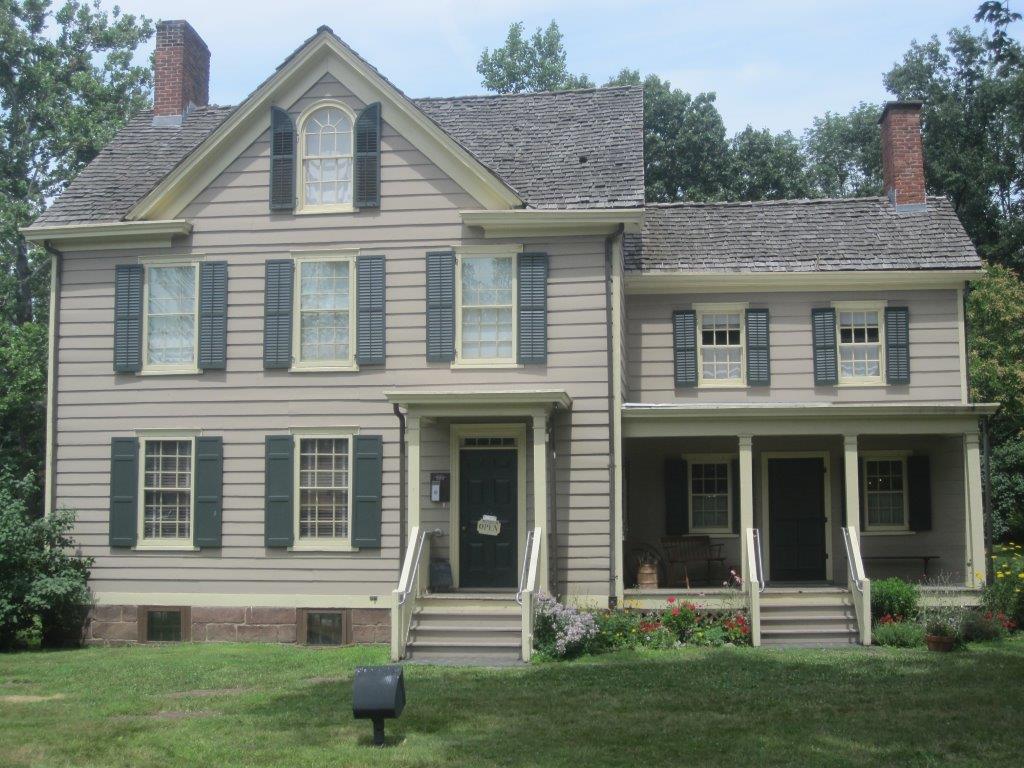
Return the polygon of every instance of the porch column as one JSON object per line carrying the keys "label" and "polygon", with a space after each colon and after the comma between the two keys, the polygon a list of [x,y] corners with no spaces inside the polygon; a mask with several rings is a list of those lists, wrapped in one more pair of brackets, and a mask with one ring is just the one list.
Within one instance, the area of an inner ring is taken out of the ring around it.
{"label": "porch column", "polygon": [[538,566],[538,584],[540,589],[549,594],[548,567],[549,553],[546,547],[552,542],[549,536],[547,476],[547,411],[539,410],[532,413],[533,487],[534,528],[541,527],[544,546],[541,547],[541,557]]}
{"label": "porch column", "polygon": [[738,439],[739,457],[739,475],[740,529],[740,537],[742,553],[741,562],[741,575],[743,580],[746,584],[755,564],[748,562],[746,547],[742,545],[746,540],[746,530],[754,526],[752,435],[739,435]]}
{"label": "porch column", "polygon": [[420,416],[409,413],[406,418],[407,468],[407,489],[408,531],[420,524]]}
{"label": "porch column", "polygon": [[[844,485],[846,516],[846,526],[854,529],[857,533],[859,539],[861,514],[860,509],[858,437],[858,435],[844,435]],[[832,575],[838,578],[838,573]]]}
{"label": "porch column", "polygon": [[965,560],[965,585],[977,588],[984,585],[986,572],[983,512],[982,480],[979,433],[975,431],[963,434],[966,515]]}

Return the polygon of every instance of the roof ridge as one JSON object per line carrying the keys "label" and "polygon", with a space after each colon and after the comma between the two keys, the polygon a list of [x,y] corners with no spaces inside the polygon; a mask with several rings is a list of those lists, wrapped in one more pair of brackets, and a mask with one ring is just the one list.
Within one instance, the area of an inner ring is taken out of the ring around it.
{"label": "roof ridge", "polygon": [[443,101],[448,100],[495,99],[537,97],[550,96],[575,95],[589,93],[628,90],[642,90],[643,86],[636,84],[605,86],[598,86],[587,88],[568,89],[551,91],[522,92],[502,94],[473,94],[450,96],[434,96],[414,97],[412,101]]}
{"label": "roof ridge", "polygon": [[[645,207],[669,209],[673,208],[724,207],[741,207],[799,205],[830,204],[845,204],[873,202],[888,203],[888,198],[884,196],[850,196],[852,197],[791,198],[772,200],[724,201],[683,201],[661,202],[647,202]],[[934,202],[945,202],[949,199],[942,195],[926,195],[926,200]]]}

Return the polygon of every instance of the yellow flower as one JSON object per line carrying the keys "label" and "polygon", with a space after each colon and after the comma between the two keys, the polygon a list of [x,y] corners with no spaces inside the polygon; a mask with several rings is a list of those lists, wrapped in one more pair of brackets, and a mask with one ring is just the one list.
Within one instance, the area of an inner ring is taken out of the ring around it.
{"label": "yellow flower", "polygon": [[1002,579],[1004,576],[1002,572],[998,572],[995,574],[996,578]]}

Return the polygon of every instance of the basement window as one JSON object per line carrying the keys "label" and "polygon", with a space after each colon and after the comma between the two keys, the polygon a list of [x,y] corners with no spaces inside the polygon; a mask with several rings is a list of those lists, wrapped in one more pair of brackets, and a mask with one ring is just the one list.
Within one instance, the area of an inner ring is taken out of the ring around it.
{"label": "basement window", "polygon": [[142,609],[142,615],[140,622],[140,627],[144,633],[140,640],[144,642],[179,642],[189,639],[189,613],[188,608],[147,607]]}
{"label": "basement window", "polygon": [[316,646],[336,646],[346,644],[346,637],[347,623],[344,616],[344,611],[322,611],[306,610],[304,614],[305,633],[304,638],[306,644]]}

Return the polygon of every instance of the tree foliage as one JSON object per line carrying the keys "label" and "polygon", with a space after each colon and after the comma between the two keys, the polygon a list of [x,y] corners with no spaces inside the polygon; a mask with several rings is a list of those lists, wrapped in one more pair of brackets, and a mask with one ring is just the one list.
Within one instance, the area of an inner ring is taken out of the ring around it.
{"label": "tree foliage", "polygon": [[882,194],[882,179],[880,133],[878,122],[881,112],[880,106],[861,102],[845,114],[826,112],[823,116],[814,118],[812,125],[804,134],[803,150],[809,182],[809,190],[812,195],[825,197],[872,196]]}
{"label": "tree foliage", "polygon": [[594,87],[594,83],[585,74],[573,75],[568,71],[562,35],[555,21],[551,21],[546,29],[537,28],[529,41],[524,36],[524,25],[521,21],[511,25],[504,45],[491,51],[485,48],[477,64],[477,71],[483,78],[482,85],[489,90],[502,94],[526,92],[549,91]]}
{"label": "tree foliage", "polygon": [[768,129],[756,130],[750,125],[733,137],[729,145],[729,169],[725,195],[732,200],[776,200],[808,197],[810,190],[800,141],[789,130],[775,135]]}

